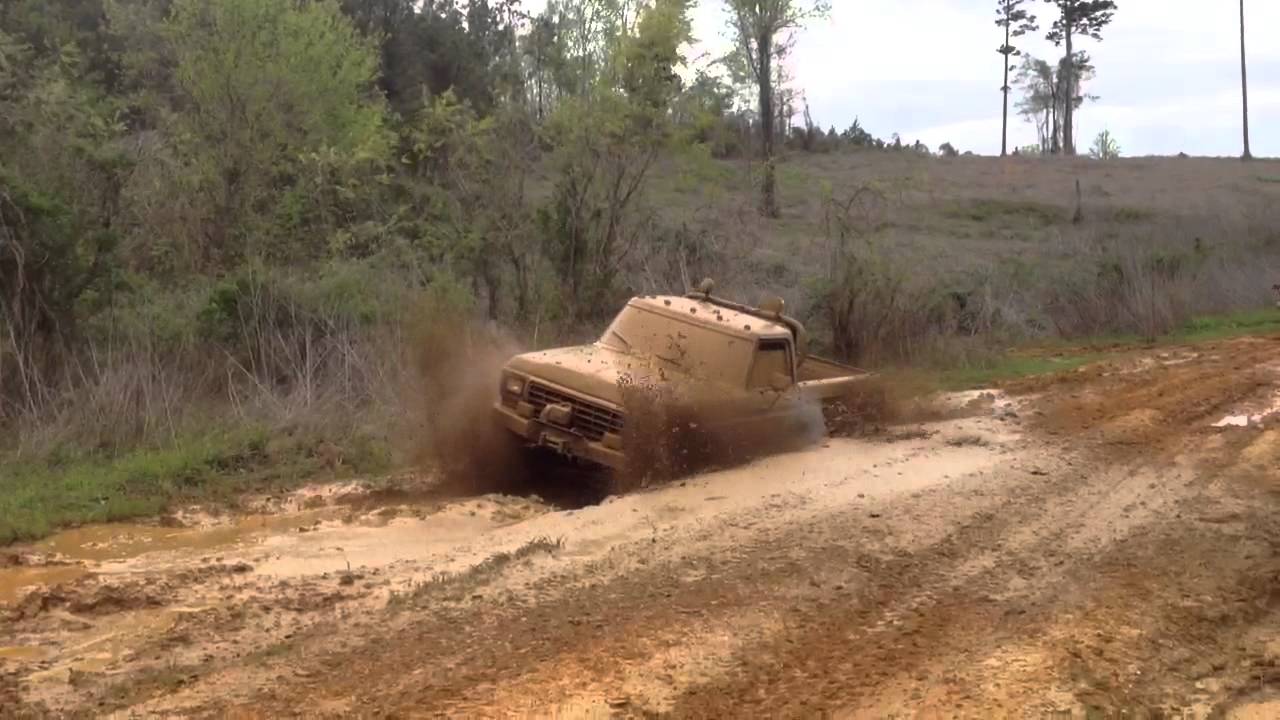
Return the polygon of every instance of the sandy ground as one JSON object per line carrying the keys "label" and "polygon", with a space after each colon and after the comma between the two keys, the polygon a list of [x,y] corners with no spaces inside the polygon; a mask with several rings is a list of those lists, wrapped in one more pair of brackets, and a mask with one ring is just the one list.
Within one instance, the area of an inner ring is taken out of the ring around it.
{"label": "sandy ground", "polygon": [[947,420],[897,427],[871,438],[833,438],[813,447],[575,508],[529,496],[440,497],[406,482],[322,487],[261,502],[261,514],[226,519],[191,512],[160,525],[87,527],[0,554],[0,673],[0,715],[235,717],[321,716],[754,717],[1133,717],[1280,718],[1280,338],[1120,352],[1104,363],[951,401],[968,409]]}

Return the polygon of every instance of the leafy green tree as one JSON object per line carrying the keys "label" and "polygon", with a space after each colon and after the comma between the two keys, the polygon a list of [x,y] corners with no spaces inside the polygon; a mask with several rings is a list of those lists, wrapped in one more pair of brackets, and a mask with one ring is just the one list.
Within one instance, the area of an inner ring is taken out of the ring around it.
{"label": "leafy green tree", "polygon": [[119,106],[82,79],[87,76],[76,46],[61,46],[55,55],[40,55],[32,46],[0,31],[0,420],[18,409],[33,414],[45,406],[58,375],[63,349],[77,338],[77,312],[109,290],[119,233],[117,225],[121,188],[130,166],[118,142],[124,129],[116,119]]}
{"label": "leafy green tree", "polygon": [[776,193],[776,175],[774,162],[775,116],[775,81],[780,65],[779,61],[790,46],[790,34],[810,19],[825,16],[831,6],[824,0],[815,0],[811,5],[803,4],[798,0],[729,0],[730,23],[737,49],[745,60],[752,79],[757,88],[762,160],[764,165],[761,192],[761,212],[768,217],[778,217],[779,209]]}
{"label": "leafy green tree", "polygon": [[559,28],[556,16],[547,9],[530,20],[530,28],[520,41],[520,50],[525,66],[526,87],[530,90],[537,120],[542,121],[553,103],[557,87],[556,77],[563,74],[564,60],[560,52],[562,46],[558,40]]}
{"label": "leafy green tree", "polygon": [[713,156],[723,157],[736,153],[739,148],[737,118],[734,114],[735,96],[734,90],[723,77],[699,68],[692,82],[686,86],[672,107],[672,120],[675,125],[683,129],[690,143],[707,145]]}
{"label": "leafy green tree", "polygon": [[[426,63],[428,56],[426,49],[420,47],[422,31],[425,20],[418,15],[413,0],[341,0],[340,7],[360,31],[379,42],[379,55],[380,71],[377,83],[393,109],[408,113],[421,100],[421,88],[427,84]],[[461,33],[461,18],[457,17],[456,28]]]}
{"label": "leafy green tree", "polygon": [[515,0],[438,0],[424,4],[413,0],[341,0],[341,9],[363,33],[379,43],[381,71],[377,81],[392,108],[402,117],[411,117],[426,101],[426,97],[439,95],[448,90],[483,114],[492,110],[500,100],[518,96],[523,86],[515,28],[522,17]]}
{"label": "leafy green tree", "polygon": [[1001,89],[1003,101],[1002,114],[1002,133],[1001,156],[1007,155],[1007,138],[1009,94],[1011,90],[1009,80],[1011,57],[1020,55],[1021,51],[1011,43],[1012,39],[1039,30],[1035,16],[1022,6],[1027,0],[998,0],[996,24],[1004,30],[1004,42],[996,51],[1003,56],[1003,83]]}
{"label": "leafy green tree", "polygon": [[483,118],[448,90],[420,111],[406,131],[407,149],[404,159],[419,179],[430,185],[415,212],[430,219],[426,229],[429,258],[471,281],[490,317],[496,320],[508,295],[516,315],[524,315],[531,298],[532,249],[529,244],[533,223],[524,189],[537,161],[536,139],[525,115],[514,105]]}
{"label": "leafy green tree", "polygon": [[623,41],[615,59],[622,88],[630,100],[634,117],[654,129],[667,120],[667,110],[681,91],[682,81],[676,70],[684,60],[679,48],[691,39],[691,26],[688,16],[688,0],[660,0],[641,14],[634,33]]}
{"label": "leafy green tree", "polygon": [[575,97],[589,97],[598,82],[611,82],[610,74],[615,68],[611,60],[626,32],[624,8],[618,0],[552,0],[547,9],[557,15],[559,52],[564,61],[560,81],[564,92]]}
{"label": "leafy green tree", "polygon": [[[206,264],[225,266],[247,256],[296,254],[297,248],[264,245],[279,208],[281,189],[292,187],[306,154],[332,151],[349,173],[363,164],[383,162],[389,148],[383,126],[384,103],[374,87],[378,58],[375,45],[360,34],[332,0],[325,0],[299,5],[289,0],[176,0],[164,29],[172,54],[179,106],[172,129],[203,202],[205,235],[200,255]],[[305,210],[293,210],[294,216],[305,215]]]}
{"label": "leafy green tree", "polygon": [[79,79],[92,81],[108,92],[116,91],[122,69],[119,52],[121,48],[110,34],[101,32],[106,0],[7,0],[0,4],[0,26],[15,39],[30,45],[36,57],[51,57],[73,46],[80,59],[75,69]]}
{"label": "leafy green tree", "polygon": [[885,145],[884,141],[876,138],[862,126],[859,119],[856,116],[850,127],[841,133],[842,139],[851,145],[857,147],[870,147],[883,148]]}
{"label": "leafy green tree", "polygon": [[1082,84],[1093,76],[1094,68],[1087,54],[1081,51],[1076,53],[1071,80],[1075,86],[1071,88],[1067,87],[1067,63],[1064,57],[1055,65],[1029,55],[1025,56],[1023,63],[1018,67],[1015,83],[1023,88],[1023,97],[1017,104],[1018,111],[1037,127],[1040,146],[1046,154],[1057,154],[1064,145],[1064,125],[1062,120],[1066,115],[1067,104],[1077,109],[1086,101],[1096,98],[1081,91]]}
{"label": "leafy green tree", "polygon": [[1089,152],[1090,156],[1096,159],[1105,160],[1110,160],[1119,158],[1121,153],[1121,149],[1118,142],[1108,130],[1103,129],[1095,138]]}
{"label": "leafy green tree", "polygon": [[649,171],[660,152],[673,141],[670,106],[682,87],[675,69],[683,60],[679,49],[690,40],[688,8],[685,0],[658,0],[640,15],[635,34],[622,41],[611,59],[612,72],[622,79],[620,91],[605,83],[597,83],[589,96],[564,100],[548,122],[547,135],[552,144],[556,179],[552,202],[539,213],[547,255],[565,287],[570,312],[576,316],[605,307],[622,264],[642,240],[646,226],[637,218],[636,208]]}
{"label": "leafy green tree", "polygon": [[[1065,46],[1063,69],[1065,73],[1064,87],[1073,88],[1078,86],[1080,69],[1075,65],[1074,37],[1083,35],[1101,41],[1103,28],[1111,22],[1117,7],[1115,0],[1044,0],[1057,10],[1058,14],[1045,37],[1056,45]],[[1075,155],[1074,130],[1074,116],[1075,102],[1067,102],[1064,106],[1065,112],[1062,125],[1063,151],[1069,155]]]}

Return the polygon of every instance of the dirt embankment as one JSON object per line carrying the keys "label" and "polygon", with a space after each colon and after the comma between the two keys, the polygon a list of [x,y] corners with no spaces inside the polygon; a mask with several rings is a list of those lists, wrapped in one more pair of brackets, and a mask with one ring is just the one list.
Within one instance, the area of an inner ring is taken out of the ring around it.
{"label": "dirt embankment", "polygon": [[[352,489],[274,503],[269,513],[233,522],[189,517],[190,528],[90,528],[19,552],[24,564],[0,569],[0,582],[27,582],[1,599],[11,614],[0,635],[0,702],[31,711],[257,717],[407,714],[609,716],[1037,717],[1099,710],[1269,717],[1280,672],[1280,339],[1249,339],[1159,351],[1135,350],[1067,375],[1025,381],[996,392],[953,398],[953,416],[771,457],[577,508],[509,494],[453,499]],[[33,589],[44,571],[55,589]]]}

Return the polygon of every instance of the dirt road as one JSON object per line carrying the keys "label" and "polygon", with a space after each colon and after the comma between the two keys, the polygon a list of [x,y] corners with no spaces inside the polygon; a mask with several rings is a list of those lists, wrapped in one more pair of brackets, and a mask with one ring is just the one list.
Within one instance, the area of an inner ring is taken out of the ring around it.
{"label": "dirt road", "polygon": [[1129,716],[1280,718],[1280,338],[1235,340],[1184,348],[1126,351],[1078,371],[950,400],[962,409],[946,420],[898,427],[878,437],[827,440],[824,445],[573,509],[531,497],[438,498],[396,481],[375,487],[323,486],[286,498],[265,499],[260,515],[226,520],[194,514],[160,526],[83,528],[10,553],[0,564],[0,700],[5,712],[189,716],[614,716],[1085,717],[1087,712],[1129,710]]}

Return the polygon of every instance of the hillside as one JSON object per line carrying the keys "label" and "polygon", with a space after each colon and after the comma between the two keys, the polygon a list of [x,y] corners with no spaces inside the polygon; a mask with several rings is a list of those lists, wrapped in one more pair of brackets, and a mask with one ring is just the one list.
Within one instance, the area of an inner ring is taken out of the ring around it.
{"label": "hillside", "polygon": [[[779,169],[783,217],[768,221],[755,214],[750,163],[691,161],[665,163],[652,183],[651,201],[663,217],[686,228],[687,276],[712,275],[732,292],[754,300],[759,293],[779,292],[809,321],[827,325],[831,310],[822,306],[828,283],[855,278],[868,295],[853,300],[875,304],[867,321],[894,312],[968,312],[965,328],[943,317],[907,323],[913,333],[993,335],[1008,340],[1121,332],[1154,335],[1174,329],[1194,315],[1268,306],[1280,269],[1280,162],[1190,158],[1144,158],[1107,161],[1054,158],[924,157],[907,152],[843,151],[826,154],[791,154]],[[1075,219],[1077,180],[1080,188],[1078,223]]]}

